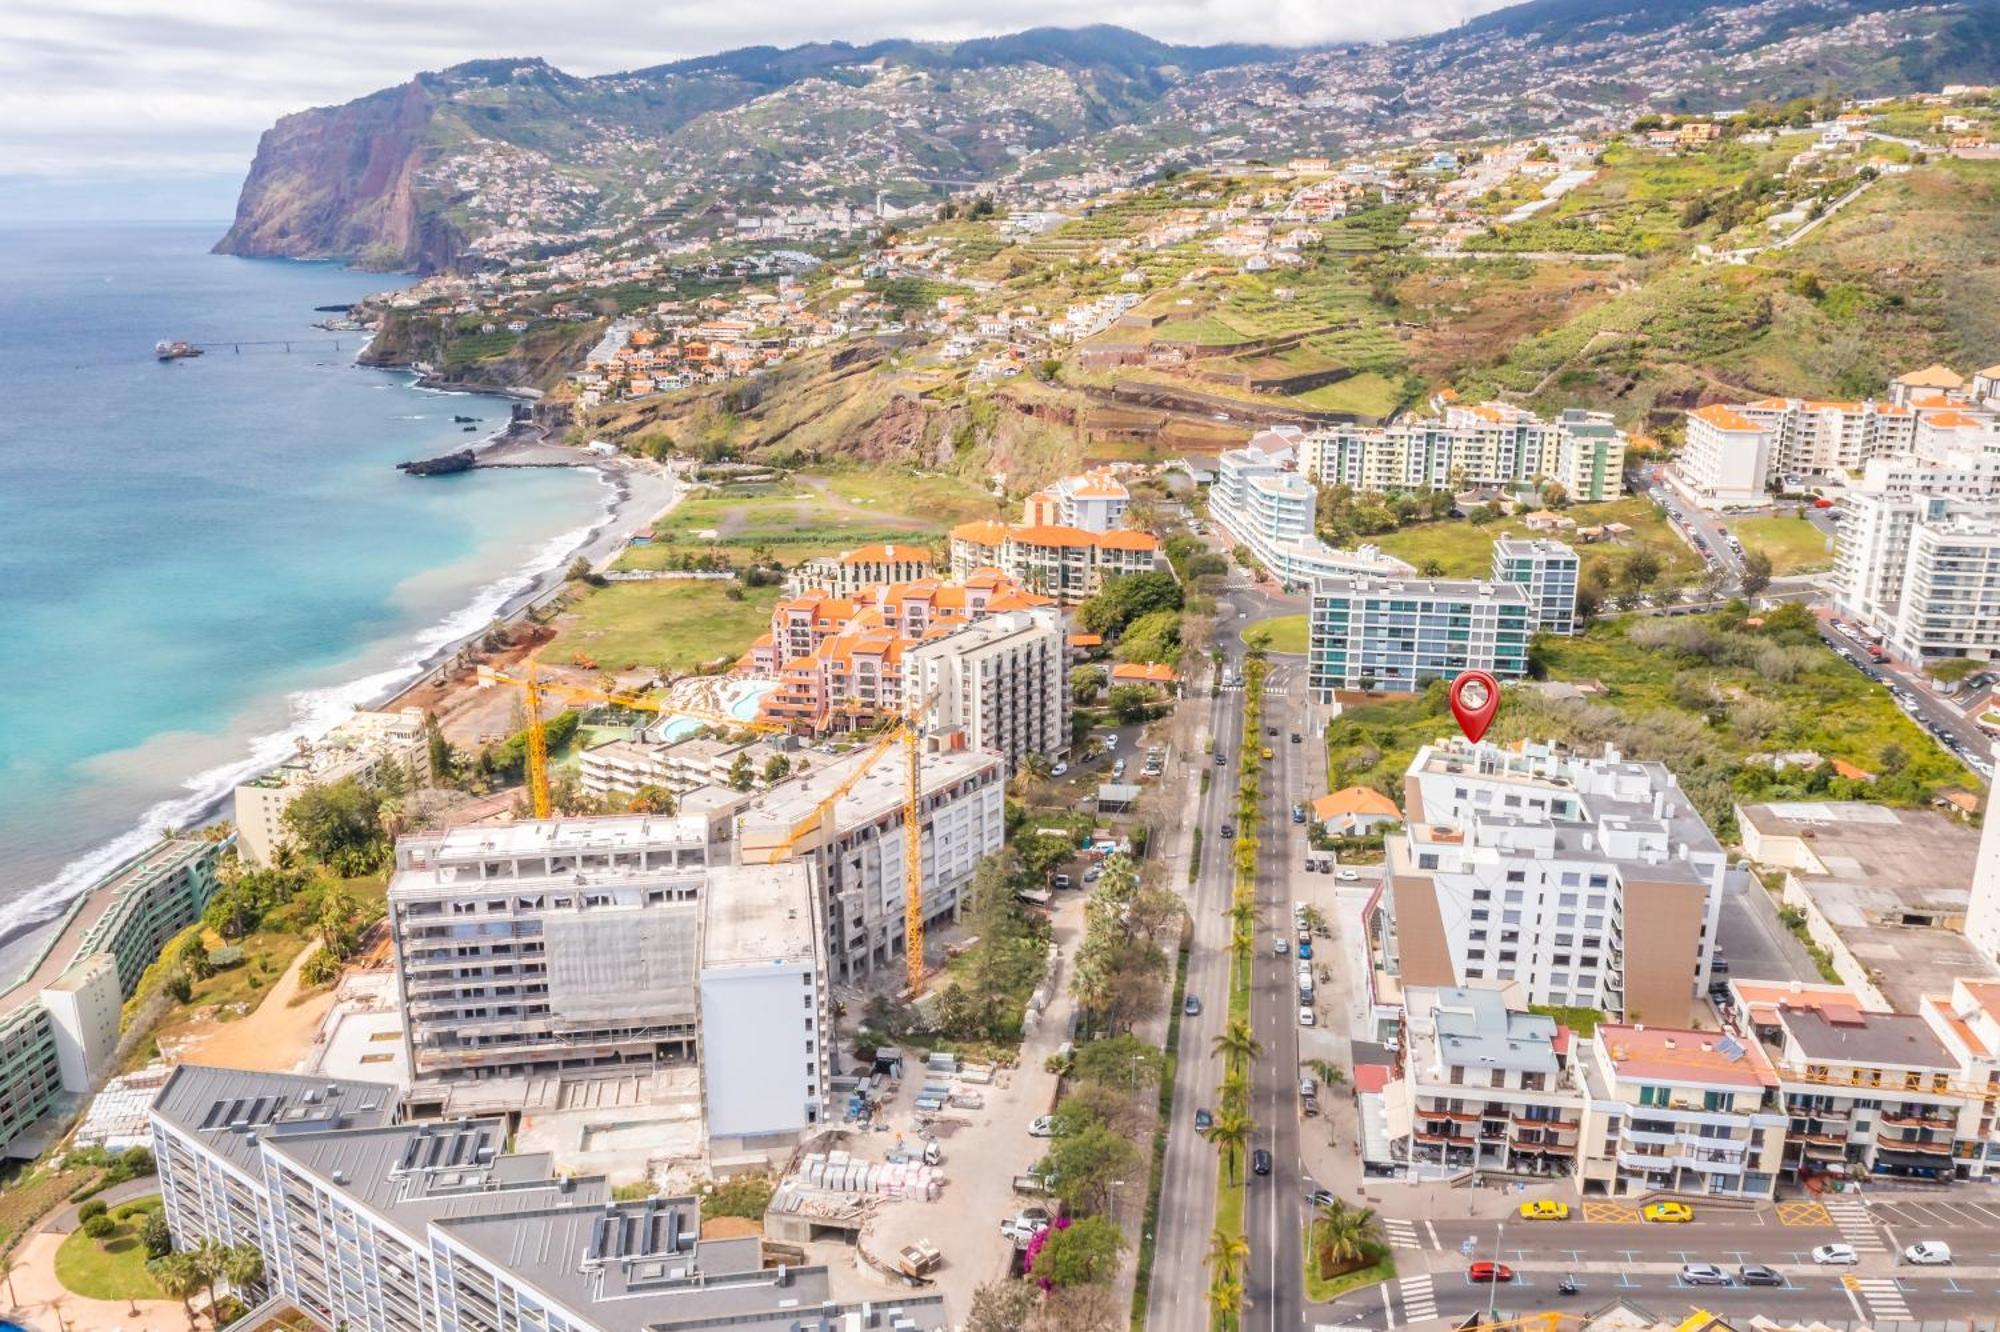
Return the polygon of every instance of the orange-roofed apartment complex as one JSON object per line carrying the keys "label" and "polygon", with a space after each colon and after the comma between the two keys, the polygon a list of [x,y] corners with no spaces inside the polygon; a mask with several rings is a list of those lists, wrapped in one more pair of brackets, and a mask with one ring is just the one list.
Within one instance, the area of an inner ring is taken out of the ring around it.
{"label": "orange-roofed apartment complex", "polygon": [[842,597],[853,596],[869,586],[912,582],[933,577],[932,552],[927,547],[899,544],[867,545],[841,554],[803,561],[788,576],[788,588],[795,594],[811,590],[822,590]]}
{"label": "orange-roofed apartment complex", "polygon": [[929,579],[859,588],[851,597],[814,590],[782,598],[773,609],[770,632],[758,639],[749,656],[750,669],[780,681],[760,704],[760,716],[809,734],[866,727],[928,699],[930,723],[963,733],[968,746],[1002,753],[1012,766],[1028,753],[1059,754],[1067,749],[1069,698],[1065,677],[1067,648],[1060,614],[1048,598],[1025,592],[1012,580],[990,569],[974,571],[963,583]]}
{"label": "orange-roofed apartment complex", "polygon": [[1067,478],[1031,495],[1024,503],[1023,522],[1015,524],[987,520],[962,523],[950,530],[952,576],[964,578],[981,569],[997,569],[1029,590],[1069,605],[1095,594],[1107,578],[1152,571],[1161,565],[1161,542],[1152,534],[1119,526],[1129,508],[1129,493],[1109,472],[1101,470]]}

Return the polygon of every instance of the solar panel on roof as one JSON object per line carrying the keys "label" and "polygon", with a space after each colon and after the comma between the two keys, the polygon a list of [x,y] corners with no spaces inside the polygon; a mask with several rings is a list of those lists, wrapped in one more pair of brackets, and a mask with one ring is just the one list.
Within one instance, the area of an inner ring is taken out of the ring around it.
{"label": "solar panel on roof", "polygon": [[1744,1058],[1747,1052],[1744,1046],[1733,1037],[1725,1035],[1716,1042],[1716,1050],[1723,1055],[1731,1062],[1736,1062]]}

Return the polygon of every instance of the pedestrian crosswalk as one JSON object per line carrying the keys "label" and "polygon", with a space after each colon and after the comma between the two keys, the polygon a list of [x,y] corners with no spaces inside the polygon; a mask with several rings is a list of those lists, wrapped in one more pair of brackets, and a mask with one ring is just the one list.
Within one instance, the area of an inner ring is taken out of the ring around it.
{"label": "pedestrian crosswalk", "polygon": [[1850,1279],[1852,1287],[1867,1305],[1871,1316],[1878,1321],[1911,1320],[1912,1316],[1898,1283],[1892,1278],[1854,1277]]}
{"label": "pedestrian crosswalk", "polygon": [[1413,1324],[1435,1319],[1438,1315],[1435,1290],[1432,1275],[1425,1274],[1400,1278],[1398,1283],[1403,1313],[1403,1319],[1406,1324]]}
{"label": "pedestrian crosswalk", "polygon": [[1396,1249],[1418,1250],[1424,1247],[1418,1231],[1416,1222],[1404,1219],[1385,1219],[1382,1223],[1391,1248]]}
{"label": "pedestrian crosswalk", "polygon": [[1886,1247],[1866,1205],[1858,1200],[1836,1196],[1824,1200],[1825,1208],[1844,1241],[1850,1244],[1861,1254],[1887,1252]]}

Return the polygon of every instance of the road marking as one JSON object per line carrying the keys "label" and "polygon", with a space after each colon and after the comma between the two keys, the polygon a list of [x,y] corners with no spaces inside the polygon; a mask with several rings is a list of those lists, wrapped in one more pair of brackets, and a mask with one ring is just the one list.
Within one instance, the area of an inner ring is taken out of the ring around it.
{"label": "road marking", "polygon": [[1826,1206],[1818,1201],[1794,1201],[1780,1201],[1776,1205],[1776,1213],[1780,1224],[1784,1226],[1829,1226],[1834,1224],[1833,1219]]}
{"label": "road marking", "polygon": [[1848,1281],[1880,1319],[1906,1321],[1911,1319],[1911,1314],[1901,1289],[1893,1278],[1849,1277]]}
{"label": "road marking", "polygon": [[1426,1274],[1398,1279],[1398,1285],[1406,1322],[1414,1323],[1437,1318],[1436,1298],[1432,1275]]}
{"label": "road marking", "polygon": [[1392,1248],[1414,1250],[1419,1250],[1423,1247],[1416,1233],[1415,1222],[1405,1219],[1388,1219],[1383,1222],[1384,1229]]}
{"label": "road marking", "polygon": [[1833,1198],[1824,1201],[1823,1205],[1843,1239],[1854,1247],[1858,1253],[1883,1253],[1887,1250],[1868,1207],[1860,1201],[1843,1198]]}
{"label": "road marking", "polygon": [[1443,1247],[1431,1219],[1426,1219],[1424,1224],[1433,1248],[1441,1250]]}
{"label": "road marking", "polygon": [[1640,1223],[1641,1217],[1638,1207],[1622,1203],[1603,1201],[1586,1201],[1581,1204],[1584,1221],[1588,1223],[1613,1224]]}
{"label": "road marking", "polygon": [[1385,1313],[1385,1329],[1393,1329],[1396,1325],[1396,1318],[1387,1284],[1378,1285]]}

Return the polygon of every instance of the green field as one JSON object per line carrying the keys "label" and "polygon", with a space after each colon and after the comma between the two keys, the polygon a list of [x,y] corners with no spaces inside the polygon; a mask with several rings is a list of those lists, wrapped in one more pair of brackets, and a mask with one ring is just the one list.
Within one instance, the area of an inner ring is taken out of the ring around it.
{"label": "green field", "polygon": [[1278,653],[1303,654],[1307,649],[1309,633],[1307,616],[1302,613],[1257,621],[1242,630],[1246,637],[1259,631],[1269,633],[1271,640],[1269,650]]}
{"label": "green field", "polygon": [[609,671],[651,666],[679,673],[692,670],[721,658],[736,658],[769,626],[771,610],[782,590],[776,587],[745,589],[732,582],[618,583],[592,591],[559,619],[559,652],[584,651]]}
{"label": "green field", "polygon": [[162,1207],[158,1195],[132,1201],[112,1209],[110,1215],[117,1224],[111,1234],[101,1240],[88,1237],[80,1229],[67,1237],[56,1252],[55,1269],[57,1278],[70,1292],[86,1298],[106,1300],[157,1299],[165,1298],[146,1268],[146,1250],[141,1235],[147,1215]]}
{"label": "green field", "polygon": [[1290,402],[1312,410],[1351,413],[1361,417],[1379,420],[1390,415],[1402,404],[1403,386],[1400,381],[1374,371],[1365,371],[1346,379],[1291,397]]}
{"label": "green field", "polygon": [[[1663,562],[1662,585],[1686,581],[1701,574],[1702,563],[1672,531],[1662,511],[1646,499],[1634,497],[1600,503],[1574,505],[1563,511],[1583,527],[1619,522],[1634,528],[1628,536],[1581,544],[1569,533],[1552,534],[1575,546],[1586,574],[1594,564],[1607,564],[1614,573],[1633,549],[1650,549]],[[1461,519],[1416,524],[1368,540],[1421,569],[1432,559],[1442,566],[1442,577],[1459,578],[1482,577],[1490,575],[1493,543],[1504,531],[1519,536],[1530,535],[1520,521],[1502,519],[1477,526]]]}
{"label": "green field", "polygon": [[1771,559],[1773,574],[1782,575],[1822,570],[1831,567],[1830,538],[1808,520],[1790,517],[1751,517],[1733,520],[1729,525],[1747,550],[1760,550]]}

